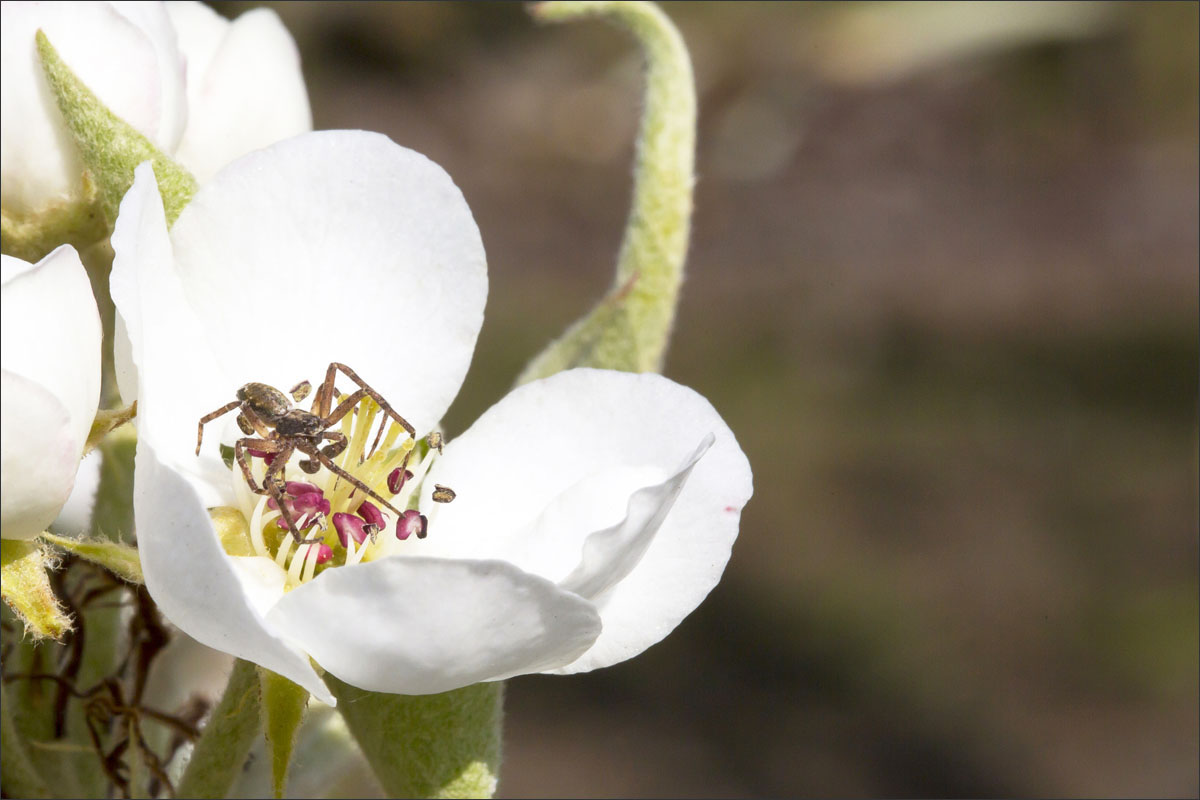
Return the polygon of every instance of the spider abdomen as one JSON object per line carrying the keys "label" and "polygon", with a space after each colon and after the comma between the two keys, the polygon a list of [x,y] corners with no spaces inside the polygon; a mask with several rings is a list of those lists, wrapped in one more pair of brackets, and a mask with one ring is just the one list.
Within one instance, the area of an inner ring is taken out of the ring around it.
{"label": "spider abdomen", "polygon": [[237,391],[237,399],[247,404],[254,413],[265,422],[272,423],[287,414],[291,408],[291,402],[281,391],[269,385],[262,383],[252,382],[244,385]]}

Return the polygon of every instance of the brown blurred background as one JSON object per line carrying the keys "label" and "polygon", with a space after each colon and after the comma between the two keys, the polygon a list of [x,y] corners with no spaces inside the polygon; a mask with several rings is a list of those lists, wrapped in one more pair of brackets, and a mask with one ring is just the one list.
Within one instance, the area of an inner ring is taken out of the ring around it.
{"label": "brown blurred background", "polygon": [[[754,468],[756,490],[722,584],[667,640],[629,663],[581,677],[526,677],[509,682],[502,796],[1197,795],[1198,779],[1197,411],[1198,309],[1197,4],[677,4],[665,6],[691,46],[701,102],[696,210],[686,285],[666,374],[708,396],[736,433]],[[606,290],[627,207],[640,89],[640,56],[624,34],[597,22],[539,28],[519,4],[334,3],[274,5],[298,40],[318,128],[376,129],[444,165],[471,203],[488,250],[492,292],[474,367],[447,423],[452,435],[506,392],[520,367]],[[215,3],[228,16],[253,4]]]}

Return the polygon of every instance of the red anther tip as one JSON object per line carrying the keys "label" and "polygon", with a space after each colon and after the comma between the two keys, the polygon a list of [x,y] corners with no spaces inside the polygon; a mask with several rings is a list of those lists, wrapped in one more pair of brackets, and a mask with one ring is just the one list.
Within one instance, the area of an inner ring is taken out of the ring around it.
{"label": "red anther tip", "polygon": [[355,515],[343,512],[339,512],[333,515],[333,523],[342,547],[347,547],[349,538],[353,538],[355,542],[360,544],[367,538],[367,533],[364,529],[364,521]]}
{"label": "red anther tip", "polygon": [[285,490],[288,495],[295,497],[306,494],[312,494],[323,495],[322,489],[310,483],[297,481],[287,481],[285,484]]}
{"label": "red anther tip", "polygon": [[317,556],[316,558],[317,564],[322,564],[327,562],[333,558],[333,551],[327,544],[321,543],[318,547]]}
{"label": "red anther tip", "polygon": [[330,509],[330,502],[320,494],[316,493],[310,492],[295,497],[289,504],[289,509],[301,514],[310,514],[315,512],[328,513]]}
{"label": "red anther tip", "polygon": [[368,501],[363,501],[358,508],[356,513],[368,523],[375,525],[377,531],[386,526],[386,521],[380,510],[372,503]]}
{"label": "red anther tip", "polygon": [[413,477],[413,473],[411,471],[397,467],[388,475],[387,484],[389,491],[393,494],[398,494],[404,486],[405,482]]}
{"label": "red anther tip", "polygon": [[397,521],[396,532],[397,538],[402,541],[407,539],[414,534],[421,540],[427,536],[427,518],[416,510],[405,510]]}

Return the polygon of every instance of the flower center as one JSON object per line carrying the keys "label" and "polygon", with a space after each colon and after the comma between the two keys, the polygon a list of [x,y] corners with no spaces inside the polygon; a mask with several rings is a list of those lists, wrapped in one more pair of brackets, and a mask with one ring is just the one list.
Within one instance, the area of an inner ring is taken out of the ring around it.
{"label": "flower center", "polygon": [[[395,552],[407,540],[425,538],[429,521],[415,509],[419,488],[441,446],[440,434],[419,442],[387,415],[383,415],[382,441],[376,427],[381,408],[368,396],[340,421],[340,433],[346,438],[347,446],[330,460],[353,481],[297,451],[278,474],[282,504],[270,495],[254,493],[236,463],[231,470],[234,489],[249,527],[249,537],[254,555],[272,559],[287,573],[286,587],[290,589],[308,581],[327,568],[368,561]],[[274,453],[248,450],[248,466],[261,487],[274,460]],[[297,543],[284,516],[285,509],[304,541]]]}

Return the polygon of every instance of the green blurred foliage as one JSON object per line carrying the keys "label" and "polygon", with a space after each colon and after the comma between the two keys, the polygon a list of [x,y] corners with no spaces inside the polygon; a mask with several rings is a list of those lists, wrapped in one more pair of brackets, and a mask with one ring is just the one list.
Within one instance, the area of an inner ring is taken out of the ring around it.
{"label": "green blurred foliage", "polygon": [[[503,795],[1196,795],[1198,786],[1197,247],[1197,4],[876,4],[672,3],[667,8],[692,48],[700,94],[699,181],[688,277],[666,374],[706,394],[736,432],[754,468],[756,489],[723,583],[672,636],[632,662],[591,675],[510,682]],[[378,129],[444,165],[472,203],[489,254],[492,294],[472,373],[447,422],[453,435],[505,392],[524,363],[607,288],[626,207],[640,83],[637,55],[622,35],[599,24],[538,29],[517,4],[307,3],[275,6],[299,40],[318,126]],[[247,4],[216,4],[231,15]]]}

